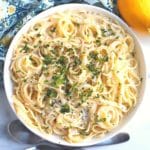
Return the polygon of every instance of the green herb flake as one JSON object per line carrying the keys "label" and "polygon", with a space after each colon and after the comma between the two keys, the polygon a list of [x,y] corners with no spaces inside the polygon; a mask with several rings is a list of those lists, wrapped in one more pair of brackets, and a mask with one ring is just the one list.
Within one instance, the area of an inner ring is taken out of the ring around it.
{"label": "green herb flake", "polygon": [[65,104],[61,106],[60,112],[64,114],[65,113],[69,113],[70,112],[70,108],[68,104]]}
{"label": "green herb flake", "polygon": [[97,46],[100,46],[101,44],[100,38],[99,40],[98,38],[95,42]]}
{"label": "green herb flake", "polygon": [[77,66],[81,64],[81,60],[76,56],[75,55],[74,62],[74,66]]}
{"label": "green herb flake", "polygon": [[29,59],[34,66],[38,65],[37,64],[36,61],[31,57],[33,56],[30,56]]}
{"label": "green herb flake", "polygon": [[45,56],[43,62],[43,63],[47,65],[52,64],[54,59],[50,56]]}
{"label": "green herb flake", "polygon": [[105,38],[107,30],[103,28],[101,30],[102,36],[104,36]]}
{"label": "green herb flake", "polygon": [[57,64],[65,65],[67,62],[67,58],[64,56],[60,56],[60,57],[57,62]]}
{"label": "green herb flake", "polygon": [[43,48],[48,48],[49,46],[49,44],[47,44],[43,46],[45,47]]}
{"label": "green herb flake", "polygon": [[81,103],[79,103],[78,102],[77,107],[81,106]]}
{"label": "green herb flake", "polygon": [[40,37],[42,35],[39,33],[38,32],[37,37]]}
{"label": "green herb flake", "polygon": [[23,79],[23,82],[27,82],[27,79]]}
{"label": "green herb flake", "polygon": [[56,102],[56,100],[54,99],[50,99],[49,102],[50,106],[53,107]]}
{"label": "green herb flake", "polygon": [[52,51],[50,52],[56,56],[60,55],[59,54],[58,50],[56,49],[52,49],[49,51]]}
{"label": "green herb flake", "polygon": [[103,92],[104,88],[103,84],[100,84],[99,90],[101,91],[99,92]]}
{"label": "green herb flake", "polygon": [[44,72],[45,77],[46,76],[49,76],[49,72]]}
{"label": "green herb flake", "polygon": [[21,70],[17,70],[16,73],[22,72],[21,71]]}
{"label": "green herb flake", "polygon": [[96,122],[105,122],[106,120],[106,118],[101,118],[96,120],[98,121]]}
{"label": "green herb flake", "polygon": [[109,34],[107,35],[115,35],[115,34],[111,28],[108,29]]}
{"label": "green herb flake", "polygon": [[54,89],[51,88],[47,90],[46,96],[52,98],[56,98],[57,96],[57,91]]}
{"label": "green herb flake", "polygon": [[66,96],[71,96],[73,92],[77,90],[77,83],[75,83],[71,85],[66,85],[66,89],[65,90]]}
{"label": "green herb flake", "polygon": [[119,39],[119,36],[116,36],[115,39]]}
{"label": "green herb flake", "polygon": [[99,58],[99,62],[101,63],[108,62],[109,58],[107,55],[106,56]]}
{"label": "green herb flake", "polygon": [[98,93],[95,97],[95,98],[99,98],[100,96]]}
{"label": "green herb flake", "polygon": [[78,28],[80,25],[80,24],[76,22],[75,24]]}
{"label": "green herb flake", "polygon": [[91,63],[92,64],[88,64],[87,67],[89,70],[90,71],[91,71],[94,76],[95,76],[99,75],[100,71],[99,69],[95,68],[95,65]]}
{"label": "green herb flake", "polygon": [[86,101],[92,94],[93,90],[89,89],[87,89],[80,94],[79,95],[82,103]]}
{"label": "green herb flake", "polygon": [[94,51],[93,51],[89,53],[89,57],[95,60],[99,59],[98,58],[98,53]]}
{"label": "green herb flake", "polygon": [[67,81],[65,74],[57,74],[59,75],[54,75],[52,78],[52,80],[51,85],[55,87],[57,87],[62,84],[66,83],[66,79]]}
{"label": "green herb flake", "polygon": [[73,48],[67,48],[66,50],[67,52],[72,51],[73,51]]}
{"label": "green herb flake", "polygon": [[44,83],[48,83],[50,81],[48,80],[44,80]]}
{"label": "green herb flake", "polygon": [[71,87],[68,83],[67,85],[66,83],[65,87],[64,91],[65,89],[65,94],[67,97],[71,96],[72,92],[71,94]]}
{"label": "green herb flake", "polygon": [[88,136],[89,134],[90,133],[86,132],[86,130],[82,130],[81,129],[80,134],[84,136]]}
{"label": "green herb flake", "polygon": [[29,52],[30,48],[28,47],[27,42],[22,49],[21,51],[24,51],[25,53]]}
{"label": "green herb flake", "polygon": [[42,71],[48,70],[47,69],[47,67],[44,63],[42,66]]}

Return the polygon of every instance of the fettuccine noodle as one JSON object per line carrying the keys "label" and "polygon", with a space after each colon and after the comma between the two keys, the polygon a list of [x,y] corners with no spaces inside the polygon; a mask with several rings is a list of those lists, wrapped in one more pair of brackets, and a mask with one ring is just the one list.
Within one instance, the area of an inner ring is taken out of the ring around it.
{"label": "fettuccine noodle", "polygon": [[141,82],[138,71],[138,64],[134,54],[134,40],[120,25],[109,18],[97,13],[86,11],[73,10],[54,14],[48,17],[44,18],[30,26],[29,30],[21,37],[20,42],[16,44],[10,68],[11,70],[12,79],[14,82],[14,90],[13,94],[14,106],[17,113],[28,125],[39,130],[43,133],[48,134],[55,134],[59,135],[68,142],[75,143],[98,136],[102,136],[116,127],[122,119],[137,103],[138,89]]}

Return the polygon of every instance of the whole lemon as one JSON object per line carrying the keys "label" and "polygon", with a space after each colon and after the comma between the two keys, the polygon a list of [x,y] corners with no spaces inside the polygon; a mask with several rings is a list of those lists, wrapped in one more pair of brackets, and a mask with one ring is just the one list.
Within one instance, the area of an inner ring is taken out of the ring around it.
{"label": "whole lemon", "polygon": [[117,5],[120,13],[124,20],[131,26],[142,31],[146,31],[150,30],[150,0],[118,0]]}

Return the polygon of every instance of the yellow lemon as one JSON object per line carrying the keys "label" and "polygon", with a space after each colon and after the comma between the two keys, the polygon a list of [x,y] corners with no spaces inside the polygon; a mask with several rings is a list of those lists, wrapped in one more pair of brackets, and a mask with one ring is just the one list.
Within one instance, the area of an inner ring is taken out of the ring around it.
{"label": "yellow lemon", "polygon": [[140,29],[142,31],[146,31],[150,30],[150,0],[118,0],[117,5],[120,13],[124,20],[131,26],[137,29]]}

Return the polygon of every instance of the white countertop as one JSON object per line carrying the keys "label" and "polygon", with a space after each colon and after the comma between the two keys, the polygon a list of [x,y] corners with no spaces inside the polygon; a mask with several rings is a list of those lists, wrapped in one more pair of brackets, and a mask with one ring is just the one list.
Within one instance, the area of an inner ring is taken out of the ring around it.
{"label": "white countertop", "polygon": [[[94,148],[84,149],[85,150],[100,150],[98,149],[105,150],[128,150],[132,149],[139,150],[150,150],[150,91],[149,93],[150,85],[150,78],[148,79],[147,90],[144,99],[140,107],[134,117],[122,131],[128,132],[130,135],[130,139],[128,142],[121,144],[110,146],[106,146]],[[8,103],[6,99],[5,93],[3,87],[0,87],[0,149],[5,150],[23,150],[28,147],[29,147],[29,145],[21,144],[19,144],[12,140],[9,136],[7,132],[7,123],[16,118],[14,114],[10,108]],[[136,33],[138,36],[140,40],[143,47],[143,51],[146,58],[147,69],[149,67],[150,70],[150,34],[148,38],[148,36],[141,35],[138,33]]]}

